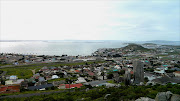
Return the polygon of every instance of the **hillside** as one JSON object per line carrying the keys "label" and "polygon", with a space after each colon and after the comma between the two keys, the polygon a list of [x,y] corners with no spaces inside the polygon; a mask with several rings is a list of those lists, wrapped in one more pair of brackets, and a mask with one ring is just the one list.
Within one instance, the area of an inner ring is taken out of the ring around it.
{"label": "hillside", "polygon": [[121,49],[126,50],[139,51],[146,52],[147,51],[151,51],[153,49],[144,48],[143,46],[136,44],[130,44],[126,46]]}

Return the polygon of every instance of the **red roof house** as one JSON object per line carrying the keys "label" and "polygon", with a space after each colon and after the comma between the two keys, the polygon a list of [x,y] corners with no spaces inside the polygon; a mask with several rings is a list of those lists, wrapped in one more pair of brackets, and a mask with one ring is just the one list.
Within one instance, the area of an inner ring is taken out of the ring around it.
{"label": "red roof house", "polygon": [[87,73],[91,76],[94,76],[94,73],[90,71]]}
{"label": "red roof house", "polygon": [[64,89],[73,88],[78,87],[76,88],[81,88],[82,85],[83,87],[83,85],[79,83],[80,84],[63,84],[59,85],[59,89]]}
{"label": "red roof house", "polygon": [[77,73],[81,72],[79,70],[75,70],[76,74]]}
{"label": "red roof house", "polygon": [[3,93],[7,93],[20,92],[20,85],[12,85],[10,86],[0,86],[0,94]]}

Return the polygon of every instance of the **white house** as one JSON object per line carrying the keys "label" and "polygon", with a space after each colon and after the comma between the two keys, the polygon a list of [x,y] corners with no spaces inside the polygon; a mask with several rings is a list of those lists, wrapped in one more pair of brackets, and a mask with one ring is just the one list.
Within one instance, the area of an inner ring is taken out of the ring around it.
{"label": "white house", "polygon": [[79,77],[77,81],[74,82],[78,83],[83,83],[87,82],[83,77]]}
{"label": "white house", "polygon": [[13,80],[13,84],[21,84],[22,81],[23,83],[24,79],[19,79],[14,81]]}
{"label": "white house", "polygon": [[156,68],[154,71],[155,73],[164,74],[165,72],[165,68]]}
{"label": "white house", "polygon": [[55,79],[60,78],[56,75],[53,75],[52,78],[53,79]]}
{"label": "white house", "polygon": [[180,71],[176,71],[172,73],[177,77],[180,77]]}
{"label": "white house", "polygon": [[18,77],[15,75],[11,75],[10,78],[10,80],[16,80]]}
{"label": "white house", "polygon": [[157,76],[149,73],[144,73],[144,77],[147,77],[149,81],[151,81],[157,78]]}
{"label": "white house", "polygon": [[5,80],[5,85],[12,85],[13,84],[12,80],[7,80],[6,82]]}
{"label": "white house", "polygon": [[117,65],[113,68],[120,69],[122,68],[118,65]]}

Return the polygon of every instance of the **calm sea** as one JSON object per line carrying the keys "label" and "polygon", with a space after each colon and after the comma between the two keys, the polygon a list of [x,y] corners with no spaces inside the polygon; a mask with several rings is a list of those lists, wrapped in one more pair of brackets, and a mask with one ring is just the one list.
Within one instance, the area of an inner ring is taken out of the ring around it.
{"label": "calm sea", "polygon": [[[90,55],[95,51],[100,48],[118,48],[128,45],[123,43],[127,43],[129,42],[115,41],[50,41],[46,42],[36,41],[34,42],[0,42],[0,53],[15,53],[26,54],[43,55],[60,55],[64,54],[76,56],[77,55]],[[135,42],[138,43],[145,43],[143,42]]]}

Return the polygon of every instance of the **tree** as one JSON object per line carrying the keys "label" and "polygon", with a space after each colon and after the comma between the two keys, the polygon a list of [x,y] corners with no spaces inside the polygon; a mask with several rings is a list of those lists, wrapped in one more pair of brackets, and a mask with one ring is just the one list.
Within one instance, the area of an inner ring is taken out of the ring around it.
{"label": "tree", "polygon": [[118,73],[121,75],[125,74],[125,70],[122,70]]}
{"label": "tree", "polygon": [[145,77],[144,80],[146,82],[148,82],[149,81],[147,77]]}
{"label": "tree", "polygon": [[104,79],[104,73],[105,75],[104,70],[101,74],[102,77],[103,75],[103,81]]}
{"label": "tree", "polygon": [[70,84],[74,81],[70,79],[66,79],[65,81],[67,81],[65,82],[69,84],[69,94],[70,92]]}
{"label": "tree", "polygon": [[112,74],[108,74],[107,77],[108,79],[112,79],[113,78],[113,74],[111,73]]}

